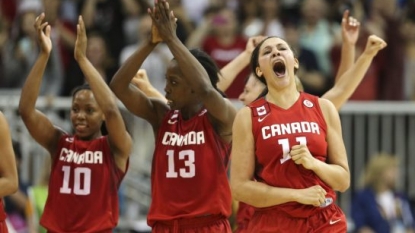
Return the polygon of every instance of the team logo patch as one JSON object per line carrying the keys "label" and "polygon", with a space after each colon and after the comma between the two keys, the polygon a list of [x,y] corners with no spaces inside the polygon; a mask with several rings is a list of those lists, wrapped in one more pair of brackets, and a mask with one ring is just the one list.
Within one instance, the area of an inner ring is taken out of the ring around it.
{"label": "team logo patch", "polygon": [[314,106],[314,105],[311,101],[307,100],[304,100],[303,103],[306,107],[310,108]]}

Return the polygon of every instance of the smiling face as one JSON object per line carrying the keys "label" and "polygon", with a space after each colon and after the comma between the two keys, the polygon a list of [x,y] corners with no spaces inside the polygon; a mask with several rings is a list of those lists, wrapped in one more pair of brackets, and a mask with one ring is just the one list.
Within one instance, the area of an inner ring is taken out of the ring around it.
{"label": "smiling face", "polygon": [[104,120],[104,116],[95,99],[91,90],[87,89],[82,89],[75,93],[73,98],[71,111],[70,116],[75,132],[78,137],[82,139],[89,140],[97,137],[101,135],[100,128]]}
{"label": "smiling face", "polygon": [[298,62],[288,44],[283,40],[279,38],[275,37],[271,37],[264,40],[260,45],[254,52],[257,59],[254,72],[259,77],[264,77],[268,87],[272,86],[278,89],[287,87],[293,82],[295,86],[295,80],[294,69],[298,69],[299,65]]}
{"label": "smiling face", "polygon": [[166,73],[166,83],[165,90],[166,94],[165,96],[171,109],[181,109],[189,105],[197,102],[198,98],[194,93],[191,88],[183,78],[182,79],[183,75],[180,69],[176,60],[172,60],[169,64]]}

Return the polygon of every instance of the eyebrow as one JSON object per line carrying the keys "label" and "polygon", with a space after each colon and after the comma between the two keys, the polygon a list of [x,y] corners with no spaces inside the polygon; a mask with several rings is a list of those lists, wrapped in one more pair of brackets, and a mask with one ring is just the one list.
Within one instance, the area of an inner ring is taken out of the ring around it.
{"label": "eyebrow", "polygon": [[[283,43],[278,43],[276,46],[276,47],[285,46],[287,45]],[[262,49],[266,49],[271,48],[275,45],[267,45]]]}

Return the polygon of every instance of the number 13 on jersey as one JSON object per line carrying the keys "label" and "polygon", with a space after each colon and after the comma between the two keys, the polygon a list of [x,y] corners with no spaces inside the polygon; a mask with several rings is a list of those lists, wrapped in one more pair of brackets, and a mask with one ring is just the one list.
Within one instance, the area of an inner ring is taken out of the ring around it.
{"label": "number 13 on jersey", "polygon": [[[168,169],[166,173],[166,177],[169,178],[179,178],[177,177],[186,178],[191,178],[195,176],[195,154],[194,150],[183,150],[178,153],[178,155],[175,155],[174,150],[168,150],[166,154],[168,157]],[[183,160],[184,162],[184,168],[176,168],[175,163],[175,156],[178,156],[179,160]]]}

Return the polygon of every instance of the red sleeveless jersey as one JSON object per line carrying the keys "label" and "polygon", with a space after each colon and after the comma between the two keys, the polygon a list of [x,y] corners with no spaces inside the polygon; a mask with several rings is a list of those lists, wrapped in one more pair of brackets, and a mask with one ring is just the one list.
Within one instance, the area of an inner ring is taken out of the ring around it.
{"label": "red sleeveless jersey", "polygon": [[157,221],[163,221],[181,218],[189,218],[208,215],[222,215],[228,217],[231,212],[231,194],[227,176],[227,170],[230,151],[230,144],[223,141],[215,131],[208,118],[207,110],[203,109],[196,115],[188,120],[183,120],[179,111],[168,111],[158,132],[152,166],[152,201],[148,216],[148,223],[151,227]]}
{"label": "red sleeveless jersey", "polygon": [[112,232],[112,230],[117,224],[119,215],[118,198],[118,188],[125,174],[116,165],[107,140],[106,135],[90,141],[84,141],[80,140],[75,136],[63,135],[59,141],[57,153],[54,156],[48,190],[48,196],[40,223],[50,232]]}
{"label": "red sleeveless jersey", "polygon": [[[300,144],[305,144],[313,156],[322,161],[326,161],[327,157],[327,151],[326,132],[327,126],[318,101],[318,97],[301,92],[299,99],[288,109],[283,109],[273,104],[268,102],[263,98],[253,102],[250,106],[252,114],[252,128],[255,144],[256,167],[255,168],[255,179],[268,185],[276,187],[299,189],[303,189],[316,185],[320,185],[327,191],[326,200],[326,205],[333,203],[336,198],[335,192],[317,176],[314,172],[294,163],[289,155],[292,146]],[[309,205],[305,205],[295,202],[290,202],[268,208],[275,208],[285,212],[294,217],[307,217],[321,210],[322,208]]]}
{"label": "red sleeveless jersey", "polygon": [[6,214],[4,209],[3,200],[4,199],[0,198],[0,222],[5,220],[6,218]]}

